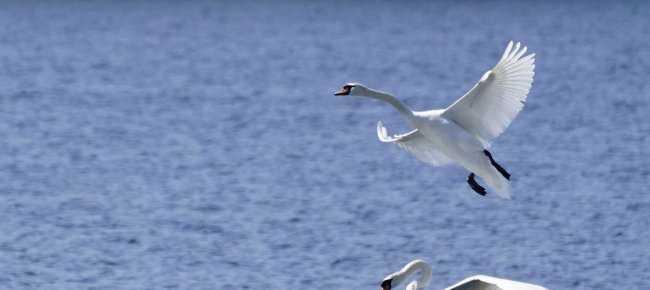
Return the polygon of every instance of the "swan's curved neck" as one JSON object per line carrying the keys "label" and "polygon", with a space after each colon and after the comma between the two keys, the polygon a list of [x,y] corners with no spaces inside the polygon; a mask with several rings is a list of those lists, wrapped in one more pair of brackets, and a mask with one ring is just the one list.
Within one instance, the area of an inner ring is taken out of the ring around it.
{"label": "swan's curved neck", "polygon": [[432,270],[430,266],[425,262],[421,260],[415,260],[406,265],[404,268],[397,273],[396,277],[399,277],[401,283],[405,279],[414,274],[418,272],[422,273],[416,281],[417,285],[417,290],[426,287],[431,282],[432,274]]}
{"label": "swan's curved neck", "polygon": [[409,117],[413,115],[413,111],[401,101],[395,97],[389,94],[371,89],[367,89],[362,96],[376,99],[387,102],[391,105],[402,115],[406,117]]}

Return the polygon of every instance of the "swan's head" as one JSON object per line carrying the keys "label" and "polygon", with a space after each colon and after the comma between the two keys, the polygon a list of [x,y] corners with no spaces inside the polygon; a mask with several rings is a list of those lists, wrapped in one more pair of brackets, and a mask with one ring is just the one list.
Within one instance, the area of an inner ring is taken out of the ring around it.
{"label": "swan's head", "polygon": [[392,282],[393,284],[393,280],[392,279],[382,280],[381,286],[382,290],[391,290],[393,287]]}
{"label": "swan's head", "polygon": [[421,273],[420,277],[407,285],[406,289],[409,290],[421,289],[425,287],[430,283],[431,279],[431,268],[425,261],[421,260],[415,260],[410,262],[406,265],[399,271],[391,274],[385,277],[382,282],[381,285],[382,290],[389,290],[393,289],[399,285],[412,274],[419,272]]}
{"label": "swan's head", "polygon": [[389,290],[393,289],[398,286],[403,282],[404,277],[398,273],[394,273],[384,278],[384,279],[381,284],[381,286],[382,290]]}
{"label": "swan's head", "polygon": [[396,272],[389,275],[384,278],[381,284],[382,290],[390,290],[402,283],[403,278],[404,280],[403,273],[404,274],[401,270],[400,272]]}
{"label": "swan's head", "polygon": [[342,89],[334,93],[335,96],[350,95],[361,96],[365,94],[365,93],[368,89],[364,85],[357,83],[349,83],[342,87]]}

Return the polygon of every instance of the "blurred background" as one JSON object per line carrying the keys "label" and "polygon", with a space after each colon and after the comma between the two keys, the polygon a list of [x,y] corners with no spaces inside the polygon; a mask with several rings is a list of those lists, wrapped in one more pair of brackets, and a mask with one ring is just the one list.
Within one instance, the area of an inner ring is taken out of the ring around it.
{"label": "blurred background", "polygon": [[[378,289],[381,279],[415,258],[425,259],[435,268],[431,289],[441,289],[471,275],[480,273],[544,285],[550,289],[643,289],[650,271],[650,196],[646,190],[650,175],[649,139],[650,1],[555,1],[292,1],[1,1],[0,6],[0,289]],[[355,81],[394,94],[416,110],[446,107],[472,87],[497,62],[509,40],[520,41],[536,54],[536,77],[525,108],[490,150],[497,161],[512,173],[512,200],[502,200],[492,192],[481,198],[466,183],[467,172],[458,166],[432,168],[396,147],[378,142],[374,128],[379,119],[395,134],[411,130],[389,105],[369,99],[332,96],[344,83]]]}

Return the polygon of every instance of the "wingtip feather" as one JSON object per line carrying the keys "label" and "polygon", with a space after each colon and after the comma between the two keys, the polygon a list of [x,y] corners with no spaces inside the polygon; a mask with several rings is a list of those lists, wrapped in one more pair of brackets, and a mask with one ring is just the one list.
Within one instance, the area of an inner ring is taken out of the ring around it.
{"label": "wingtip feather", "polygon": [[499,63],[506,59],[507,56],[509,55],[513,45],[513,41],[510,41],[507,46],[502,56],[498,62],[496,63]]}

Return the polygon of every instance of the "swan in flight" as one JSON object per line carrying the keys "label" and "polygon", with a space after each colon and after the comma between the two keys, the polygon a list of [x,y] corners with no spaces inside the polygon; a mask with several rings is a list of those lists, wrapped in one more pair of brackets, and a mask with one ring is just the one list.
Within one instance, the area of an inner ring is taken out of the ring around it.
{"label": "swan in flight", "polygon": [[481,178],[503,198],[510,198],[509,187],[510,174],[496,162],[488,150],[491,142],[505,130],[522,109],[533,81],[534,71],[534,54],[523,56],[527,49],[519,43],[513,46],[512,40],[507,46],[502,56],[493,69],[487,71],[472,89],[446,109],[437,109],[425,111],[413,111],[398,99],[389,94],[371,89],[359,83],[349,83],[334,94],[338,96],[350,95],[367,97],[384,101],[392,105],[414,130],[405,134],[390,136],[380,120],[377,126],[377,133],[380,141],[394,144],[410,153],[419,159],[434,166],[440,166],[456,162],[470,172],[467,181],[471,188],[480,195],[486,195],[485,189],[475,181],[475,174]]}
{"label": "swan in flight", "polygon": [[[547,288],[537,285],[482,275],[477,275],[465,279],[444,290],[548,290]],[[420,277],[407,285],[406,290],[413,290],[422,289],[430,284],[432,276],[432,269],[424,260],[415,260],[410,262],[399,271],[388,275],[381,283],[382,290],[390,290],[404,282],[408,277],[420,271]]]}

